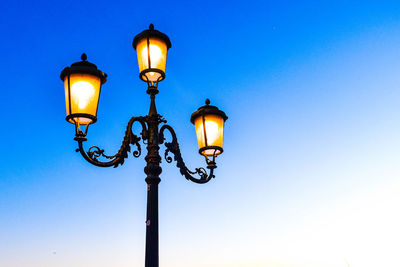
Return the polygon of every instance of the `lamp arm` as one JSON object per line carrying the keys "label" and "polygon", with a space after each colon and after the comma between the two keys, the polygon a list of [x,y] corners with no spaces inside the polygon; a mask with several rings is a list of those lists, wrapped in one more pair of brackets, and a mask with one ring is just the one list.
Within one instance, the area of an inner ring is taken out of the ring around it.
{"label": "lamp arm", "polygon": [[[166,149],[165,152],[164,157],[167,162],[170,163],[173,161],[172,157],[167,154],[171,152],[174,156],[174,160],[178,163],[176,165],[180,170],[180,172],[186,179],[199,184],[203,184],[208,182],[215,177],[214,172],[216,165],[214,161],[207,160],[207,168],[210,170],[208,174],[204,167],[197,168],[193,171],[189,170],[186,166],[181,155],[179,146],[175,132],[171,126],[167,125],[163,125],[160,130],[159,136],[160,144],[164,143],[165,138],[164,135],[164,131],[167,130],[169,131],[172,137],[172,142],[165,142]],[[201,178],[197,178],[191,175],[197,175]]]}
{"label": "lamp arm", "polygon": [[[132,117],[129,121],[126,129],[124,138],[121,146],[119,150],[115,155],[111,156],[104,154],[104,150],[96,146],[90,147],[88,151],[85,151],[83,147],[83,143],[86,139],[85,135],[81,132],[76,136],[75,140],[77,140],[79,148],[75,151],[81,153],[85,160],[92,164],[96,166],[103,167],[109,167],[113,166],[114,168],[124,163],[125,158],[127,158],[128,154],[131,150],[131,145],[135,145],[137,149],[132,152],[133,156],[137,158],[141,155],[141,147],[139,142],[141,138],[135,135],[132,130],[133,123],[137,121],[142,125],[142,130],[141,135],[144,141],[147,139],[147,134],[146,117]],[[100,156],[111,160],[106,162],[97,160]]]}

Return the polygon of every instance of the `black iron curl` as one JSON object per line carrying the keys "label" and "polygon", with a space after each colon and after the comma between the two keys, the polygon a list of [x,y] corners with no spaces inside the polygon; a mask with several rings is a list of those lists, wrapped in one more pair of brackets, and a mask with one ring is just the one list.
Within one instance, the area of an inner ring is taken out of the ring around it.
{"label": "black iron curl", "polygon": [[[90,163],[97,166],[102,167],[118,167],[118,165],[123,165],[124,161],[128,156],[128,152],[131,152],[131,145],[135,145],[137,149],[132,152],[133,156],[137,158],[141,155],[141,147],[139,142],[141,138],[135,135],[132,130],[133,123],[137,121],[142,125],[142,130],[141,135],[144,141],[147,139],[147,129],[145,117],[132,117],[129,121],[126,129],[124,138],[121,146],[119,150],[115,155],[109,156],[105,154],[103,149],[102,149],[97,146],[91,146],[86,153],[83,147],[83,142],[86,141],[86,138],[77,138],[79,148],[76,151],[81,153],[84,158]],[[112,160],[107,162],[100,161],[97,159],[101,157]]]}
{"label": "black iron curl", "polygon": [[[197,168],[193,171],[189,170],[186,166],[181,155],[179,146],[175,132],[171,126],[167,125],[163,125],[160,130],[159,136],[160,144],[163,144],[165,139],[164,135],[164,131],[167,130],[169,131],[172,137],[172,142],[165,142],[166,149],[164,155],[166,162],[171,163],[174,159],[177,163],[176,165],[180,170],[180,172],[186,179],[199,184],[203,184],[208,182],[215,177],[213,173],[216,166],[215,162],[207,162],[207,167],[210,171],[209,175],[204,167]],[[174,155],[173,159],[168,153],[172,153]],[[197,175],[201,177],[199,178],[194,177],[191,175]]]}

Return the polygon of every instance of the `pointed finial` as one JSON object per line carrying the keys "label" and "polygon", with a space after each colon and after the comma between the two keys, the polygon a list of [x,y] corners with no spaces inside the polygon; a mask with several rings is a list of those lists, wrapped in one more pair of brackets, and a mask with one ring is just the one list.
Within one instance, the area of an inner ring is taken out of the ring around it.
{"label": "pointed finial", "polygon": [[150,24],[149,27],[150,30],[154,30],[154,25],[152,24]]}
{"label": "pointed finial", "polygon": [[84,52],[81,56],[81,60],[84,61],[88,60],[87,59],[87,56]]}
{"label": "pointed finial", "polygon": [[207,98],[205,101],[206,106],[207,105],[210,105],[210,100]]}

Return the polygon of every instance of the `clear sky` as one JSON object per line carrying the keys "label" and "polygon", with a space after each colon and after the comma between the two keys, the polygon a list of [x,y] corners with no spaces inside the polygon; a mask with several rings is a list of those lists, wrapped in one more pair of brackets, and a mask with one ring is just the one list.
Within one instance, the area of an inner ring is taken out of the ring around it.
{"label": "clear sky", "polygon": [[192,184],[182,177],[175,165],[163,162],[160,189],[160,265],[164,267],[345,267],[399,267],[400,228],[400,5],[398,1],[193,1],[7,1],[2,2],[0,21],[1,140],[0,167],[0,267],[129,267],[144,266],[146,187],[143,170],[145,158],[135,159],[131,155],[122,167],[105,169],[90,165],[77,153],[73,126],[65,121],[64,89],[59,74],[63,68],[79,60],[82,52],[109,76],[101,94],[97,123],[90,128],[87,145],[101,145],[110,154],[118,150],[129,117],[147,114],[149,102],[145,84],[139,80],[136,54],[131,45],[133,37],[153,23],[157,29],[169,35],[173,45],[168,54],[167,77],[160,85],[157,100],[158,110],[176,130],[186,163],[193,168],[205,165],[198,153],[194,127],[188,119],[207,97],[229,115],[225,130],[224,153],[217,161],[216,179],[205,185]]}

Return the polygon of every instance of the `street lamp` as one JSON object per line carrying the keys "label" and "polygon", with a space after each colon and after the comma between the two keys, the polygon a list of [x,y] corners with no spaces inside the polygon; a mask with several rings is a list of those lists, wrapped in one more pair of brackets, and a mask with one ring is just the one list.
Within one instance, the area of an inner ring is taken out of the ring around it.
{"label": "street lamp", "polygon": [[[131,149],[131,144],[137,147],[132,153],[134,157],[139,157],[141,153],[140,139],[145,143],[147,150],[145,171],[147,187],[146,244],[145,267],[159,267],[158,216],[158,186],[162,170],[160,166],[161,158],[159,151],[159,145],[164,144],[166,147],[164,155],[166,162],[171,163],[174,159],[182,175],[190,181],[201,184],[209,182],[214,177],[214,171],[216,167],[216,157],[223,152],[223,142],[224,124],[227,118],[224,112],[211,105],[207,98],[206,105],[201,107],[191,115],[191,121],[195,126],[199,147],[199,153],[205,157],[208,173],[204,167],[197,168],[193,171],[189,170],[183,161],[175,132],[158,113],[156,108],[155,97],[158,92],[158,83],[165,78],[167,51],[172,46],[168,36],[154,29],[151,23],[149,29],[142,32],[133,39],[133,47],[137,52],[140,73],[139,78],[148,84],[147,92],[150,96],[150,106],[148,115],[133,117],[129,120],[121,147],[115,155],[110,156],[105,154],[103,149],[93,145],[86,152],[83,147],[83,142],[87,141],[87,134],[89,126],[97,121],[97,110],[102,86],[106,81],[107,75],[98,69],[96,65],[87,61],[87,55],[82,53],[81,60],[62,70],[60,77],[64,83],[67,115],[66,120],[75,125],[75,139],[78,143],[78,150],[86,161],[100,167],[117,167],[123,164]],[[142,125],[141,138],[133,133],[132,127],[136,121]],[[170,134],[172,140],[168,143],[163,133],[167,130]]]}
{"label": "street lamp", "polygon": [[80,125],[87,125],[91,123],[95,123],[97,120],[97,110],[100,93],[101,85],[105,83],[107,75],[101,71],[97,69],[96,65],[86,61],[87,57],[85,53],[81,57],[82,61],[73,64],[62,71],[60,77],[64,82],[66,106],[67,115],[66,120],[80,127]]}
{"label": "street lamp", "polygon": [[165,70],[166,66],[167,50],[171,47],[171,43],[168,36],[154,29],[154,27],[151,23],[148,30],[145,30],[139,34],[135,37],[132,44],[137,53],[140,74],[139,77],[144,81],[148,82],[152,84],[157,83],[165,78]]}

